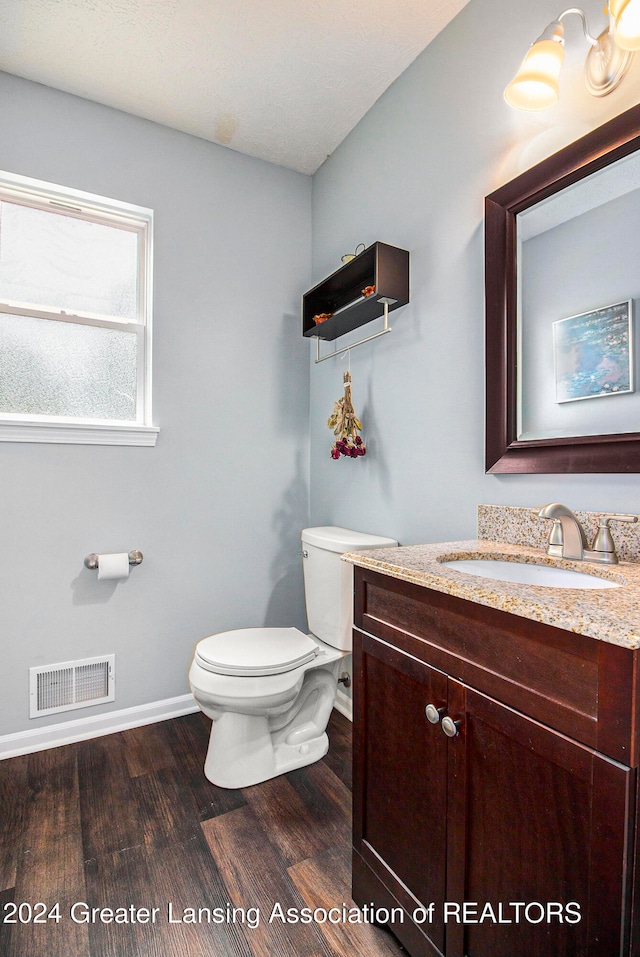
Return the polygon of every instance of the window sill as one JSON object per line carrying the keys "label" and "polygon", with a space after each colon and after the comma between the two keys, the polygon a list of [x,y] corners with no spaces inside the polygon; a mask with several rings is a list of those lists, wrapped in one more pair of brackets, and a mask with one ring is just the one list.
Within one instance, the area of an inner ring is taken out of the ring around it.
{"label": "window sill", "polygon": [[59,444],[115,445],[124,446],[155,446],[160,428],[138,424],[124,425],[116,424],[32,422],[26,420],[14,421],[0,418],[0,442],[54,443]]}

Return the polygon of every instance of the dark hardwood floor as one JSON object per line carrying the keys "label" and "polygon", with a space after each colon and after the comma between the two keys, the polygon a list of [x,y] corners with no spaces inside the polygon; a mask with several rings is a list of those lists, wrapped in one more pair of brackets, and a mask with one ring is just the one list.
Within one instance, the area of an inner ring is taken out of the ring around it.
{"label": "dark hardwood floor", "polygon": [[[356,923],[350,892],[351,801],[351,724],[335,711],[329,724],[330,751],[322,761],[259,785],[234,792],[211,786],[202,772],[210,724],[200,713],[60,748],[0,761],[0,957],[348,957],[398,957],[406,952],[389,932],[367,923]],[[302,920],[314,909],[346,908],[346,918],[336,923]]]}

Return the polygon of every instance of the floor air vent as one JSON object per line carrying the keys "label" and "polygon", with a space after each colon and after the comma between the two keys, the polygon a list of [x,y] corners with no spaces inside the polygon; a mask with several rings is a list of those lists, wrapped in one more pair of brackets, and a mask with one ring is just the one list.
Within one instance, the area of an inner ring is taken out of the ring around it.
{"label": "floor air vent", "polygon": [[115,700],[115,654],[101,657],[61,663],[56,665],[42,666],[30,668],[30,718],[71,710],[88,707]]}

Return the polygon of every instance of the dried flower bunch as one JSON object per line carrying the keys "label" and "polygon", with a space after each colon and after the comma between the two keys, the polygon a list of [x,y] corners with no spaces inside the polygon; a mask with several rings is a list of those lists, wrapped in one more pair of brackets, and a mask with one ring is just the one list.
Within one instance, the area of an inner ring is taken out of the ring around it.
{"label": "dried flower bunch", "polygon": [[331,450],[331,456],[335,461],[342,455],[353,458],[362,456],[367,452],[362,437],[358,434],[362,429],[362,423],[357,417],[352,402],[351,388],[352,378],[350,372],[345,372],[343,377],[344,383],[344,396],[334,403],[334,409],[327,422],[328,427],[333,430],[334,434],[338,437]]}

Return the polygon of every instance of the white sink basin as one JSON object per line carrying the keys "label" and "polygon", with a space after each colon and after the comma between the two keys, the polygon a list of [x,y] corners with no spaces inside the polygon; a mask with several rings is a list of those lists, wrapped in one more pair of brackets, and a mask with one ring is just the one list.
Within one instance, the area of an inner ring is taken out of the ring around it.
{"label": "white sink basin", "polygon": [[584,572],[580,572],[564,568],[513,561],[482,559],[462,559],[442,562],[443,566],[468,574],[499,581],[542,586],[556,588],[599,589],[620,587],[619,583]]}

